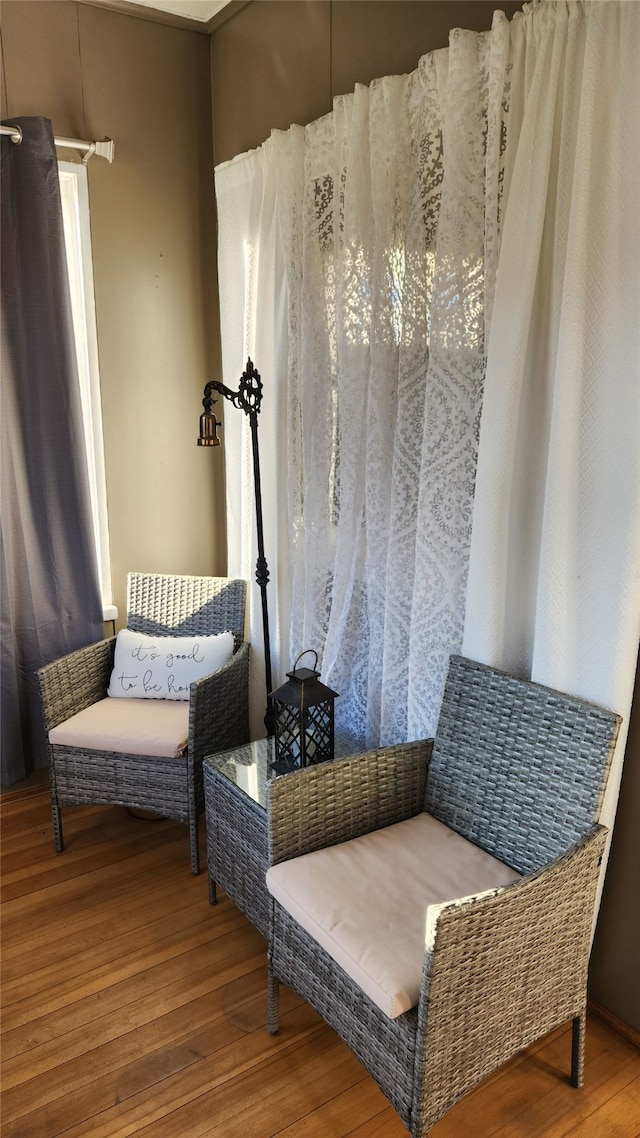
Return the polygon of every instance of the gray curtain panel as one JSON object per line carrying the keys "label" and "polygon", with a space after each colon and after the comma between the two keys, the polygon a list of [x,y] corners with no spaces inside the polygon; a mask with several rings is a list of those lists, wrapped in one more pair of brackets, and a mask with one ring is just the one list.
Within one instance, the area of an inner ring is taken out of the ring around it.
{"label": "gray curtain panel", "polygon": [[25,135],[20,145],[2,135],[0,261],[2,310],[1,357],[1,519],[0,523],[1,621],[1,784],[9,786],[48,762],[36,678],[36,669],[78,647],[99,640],[103,634],[102,608],[94,547],[64,243],[57,164],[51,124],[46,118],[13,118]]}

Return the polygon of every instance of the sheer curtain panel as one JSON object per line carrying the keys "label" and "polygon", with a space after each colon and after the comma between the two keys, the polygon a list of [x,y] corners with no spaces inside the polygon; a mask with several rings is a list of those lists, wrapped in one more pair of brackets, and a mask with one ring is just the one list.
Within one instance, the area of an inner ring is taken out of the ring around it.
{"label": "sheer curtain panel", "polygon": [[[230,385],[248,352],[272,387],[271,404],[279,410],[268,439],[278,516],[271,530],[279,610],[275,657],[280,677],[300,651],[311,646],[320,653],[323,681],[340,693],[335,714],[339,730],[371,745],[431,734],[435,727],[449,653],[461,644],[485,351],[485,335],[498,244],[504,97],[510,25],[499,12],[492,33],[453,32],[450,49],[426,56],[412,75],[383,79],[334,101],[334,112],[307,126],[274,133],[263,147],[217,169],[220,291],[224,378]],[[242,571],[235,551],[248,548],[248,492],[238,500],[237,453],[227,447],[231,571]]]}
{"label": "sheer curtain panel", "polygon": [[2,137],[2,215],[1,234],[2,334],[1,568],[2,690],[2,784],[11,784],[46,764],[45,742],[35,672],[40,666],[103,635],[102,608],[91,526],[87,476],[64,244],[56,154],[50,121],[40,118],[11,119],[23,129],[23,141],[16,146],[7,135]]}
{"label": "sheer curtain panel", "polygon": [[[287,502],[286,385],[277,382],[279,372],[276,362],[280,357],[285,336],[284,280],[277,231],[275,170],[268,145],[217,168],[215,181],[219,226],[220,315],[224,382],[234,391],[250,357],[263,380],[263,395],[258,425],[265,552],[271,579],[267,588],[274,686],[279,683],[289,665],[289,615]],[[247,592],[247,633],[251,646],[250,689],[250,723],[252,739],[263,737],[266,705],[265,666],[261,598],[255,579],[257,552],[251,439],[247,415],[225,403],[220,407],[224,416],[228,574],[251,582]]]}
{"label": "sheer curtain panel", "polygon": [[610,826],[614,816],[634,681],[640,626],[640,72],[640,4],[614,2],[581,2],[530,5],[512,28],[512,81],[506,161],[510,181],[497,274],[482,417],[463,651],[477,659],[616,709],[625,718],[601,820]]}

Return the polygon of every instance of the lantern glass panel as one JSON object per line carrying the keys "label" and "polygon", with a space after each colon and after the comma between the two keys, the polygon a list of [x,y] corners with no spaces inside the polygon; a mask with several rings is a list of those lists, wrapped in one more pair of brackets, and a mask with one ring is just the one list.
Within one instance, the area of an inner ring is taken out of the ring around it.
{"label": "lantern glass panel", "polygon": [[276,748],[279,764],[284,764],[285,768],[294,769],[301,766],[301,753],[302,753],[299,716],[295,709],[274,700]]}

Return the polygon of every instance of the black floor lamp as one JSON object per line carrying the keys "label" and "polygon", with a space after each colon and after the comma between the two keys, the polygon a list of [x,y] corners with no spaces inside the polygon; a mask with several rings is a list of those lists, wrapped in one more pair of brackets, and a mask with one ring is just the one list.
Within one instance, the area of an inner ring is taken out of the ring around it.
{"label": "black floor lamp", "polygon": [[271,697],[272,687],[269,624],[266,589],[269,579],[269,572],[264,550],[261,484],[258,439],[258,419],[262,398],[262,379],[249,358],[245,372],[241,377],[238,390],[234,392],[219,381],[209,381],[204,388],[203,411],[200,418],[199,446],[220,446],[218,431],[221,425],[211,408],[217,400],[211,394],[215,391],[247,414],[251,430],[258,554],[256,565],[256,580],[261,592],[265,663],[265,675],[267,704],[264,720],[268,736],[274,735],[274,713]]}

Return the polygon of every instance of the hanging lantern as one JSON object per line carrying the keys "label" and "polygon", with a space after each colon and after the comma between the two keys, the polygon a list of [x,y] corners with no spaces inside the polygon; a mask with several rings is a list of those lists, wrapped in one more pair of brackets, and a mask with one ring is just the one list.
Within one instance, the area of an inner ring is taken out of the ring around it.
{"label": "hanging lantern", "polygon": [[318,670],[298,666],[299,660],[310,651],[314,656],[317,667],[318,655],[314,650],[304,650],[296,660],[292,671],[287,673],[288,680],[271,694],[275,723],[275,760],[272,767],[279,774],[334,759],[334,702],[339,694],[320,682]]}

